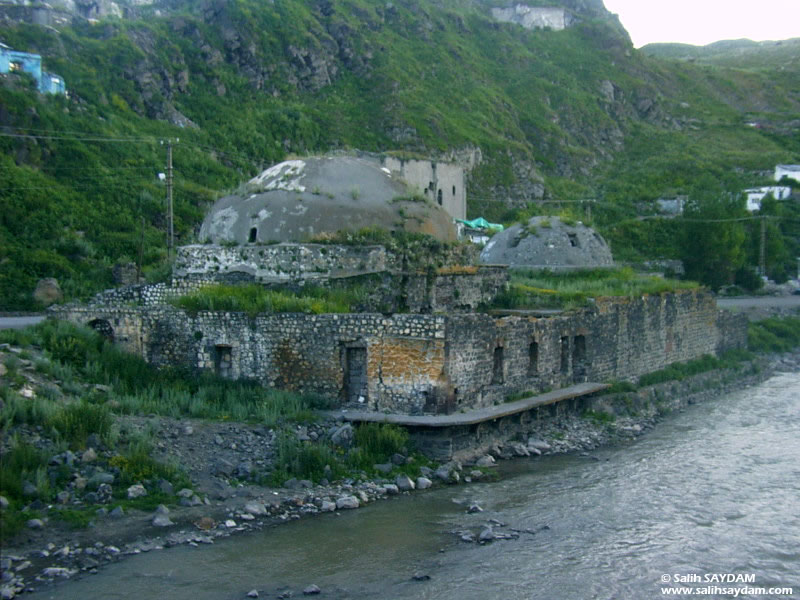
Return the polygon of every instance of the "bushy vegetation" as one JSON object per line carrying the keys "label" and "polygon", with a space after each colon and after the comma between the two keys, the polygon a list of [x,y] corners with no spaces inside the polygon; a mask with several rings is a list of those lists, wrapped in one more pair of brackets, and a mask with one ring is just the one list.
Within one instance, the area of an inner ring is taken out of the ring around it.
{"label": "bushy vegetation", "polygon": [[745,351],[730,351],[719,358],[707,354],[694,360],[672,364],[663,369],[641,376],[638,381],[638,385],[643,387],[671,381],[679,381],[703,373],[719,369],[739,369],[743,361],[752,359],[753,355]]}
{"label": "bushy vegetation", "polygon": [[755,352],[785,352],[790,351],[800,346],[800,317],[787,317],[783,318],[771,318],[749,324],[748,335],[748,347]]}
{"label": "bushy vegetation", "polygon": [[[36,368],[43,372],[58,374],[64,388],[69,389],[72,381],[110,386],[110,396],[104,392],[90,393],[85,402],[68,409],[65,413],[56,413],[46,399],[39,399],[28,403],[12,400],[3,414],[3,422],[35,422],[41,418],[61,429],[72,443],[79,445],[88,433],[107,434],[105,409],[92,403],[114,401],[115,410],[124,414],[157,414],[165,416],[259,421],[272,425],[284,420],[301,420],[309,418],[311,409],[324,406],[321,400],[284,391],[266,389],[254,382],[226,380],[210,374],[197,375],[178,369],[156,369],[139,357],[129,354],[106,340],[93,330],[61,321],[47,321],[26,330],[0,330],[0,340],[22,346],[37,345],[44,350],[50,360],[37,362]],[[8,389],[5,393],[12,397],[17,395]],[[79,385],[76,391],[86,394]],[[69,354],[61,354],[68,347]]]}
{"label": "bushy vegetation", "polygon": [[563,272],[554,272],[547,270],[538,271],[519,269],[512,270],[509,289],[498,296],[491,307],[508,309],[563,308],[567,309],[584,306],[590,298],[609,296],[633,297],[648,294],[658,294],[683,289],[693,289],[699,286],[695,282],[673,280],[637,274],[630,268],[618,268],[582,270]]}
{"label": "bushy vegetation", "polygon": [[[346,451],[321,442],[314,443],[298,441],[295,436],[284,436],[279,441],[275,469],[269,478],[274,485],[281,485],[291,477],[311,480],[317,482],[324,478],[331,480],[349,475],[357,476],[362,473],[368,475],[376,475],[375,464],[388,463],[394,454],[408,455],[409,449],[408,432],[404,429],[390,424],[364,423],[356,426],[353,446]],[[427,465],[429,461],[419,454],[414,454],[412,464],[395,466],[392,470],[418,476],[420,466]]]}

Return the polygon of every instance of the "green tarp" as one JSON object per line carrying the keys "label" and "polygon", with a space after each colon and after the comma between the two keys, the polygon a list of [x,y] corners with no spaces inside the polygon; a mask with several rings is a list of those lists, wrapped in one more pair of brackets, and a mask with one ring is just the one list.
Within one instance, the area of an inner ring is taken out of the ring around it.
{"label": "green tarp", "polygon": [[497,231],[503,231],[505,227],[501,224],[490,223],[482,217],[480,217],[470,221],[466,220],[457,219],[455,220],[465,225],[470,228],[477,229],[487,229]]}

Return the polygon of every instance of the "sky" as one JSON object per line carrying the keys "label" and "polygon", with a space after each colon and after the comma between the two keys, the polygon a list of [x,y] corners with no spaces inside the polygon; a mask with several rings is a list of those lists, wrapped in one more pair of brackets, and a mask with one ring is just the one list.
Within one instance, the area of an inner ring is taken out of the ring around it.
{"label": "sky", "polygon": [[655,42],[675,42],[702,45],[721,40],[748,38],[755,41],[787,39],[800,36],[800,0],[604,0],[604,4],[610,12],[618,14],[623,26],[630,34],[635,47]]}

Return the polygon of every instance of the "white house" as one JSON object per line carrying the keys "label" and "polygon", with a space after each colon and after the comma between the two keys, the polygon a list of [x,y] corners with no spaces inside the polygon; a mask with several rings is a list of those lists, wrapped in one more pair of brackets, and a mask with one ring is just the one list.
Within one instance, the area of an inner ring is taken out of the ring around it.
{"label": "white house", "polygon": [[776,165],[775,170],[774,179],[776,182],[781,180],[784,177],[800,182],[800,165]]}
{"label": "white house", "polygon": [[766,187],[751,188],[744,191],[747,197],[747,202],[746,207],[749,212],[760,211],[762,199],[770,194],[777,200],[785,200],[791,195],[792,191],[791,187],[779,186],[764,186]]}

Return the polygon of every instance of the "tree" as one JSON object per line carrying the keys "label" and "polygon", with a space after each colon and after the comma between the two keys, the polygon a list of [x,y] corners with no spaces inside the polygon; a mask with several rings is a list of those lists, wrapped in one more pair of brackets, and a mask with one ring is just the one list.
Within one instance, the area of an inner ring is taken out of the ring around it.
{"label": "tree", "polygon": [[744,221],[735,220],[749,216],[745,208],[744,197],[739,193],[727,191],[718,183],[708,178],[703,178],[695,187],[691,193],[683,214],[684,224],[684,235],[682,253],[687,278],[694,279],[716,290],[725,285],[734,283],[737,271],[744,266],[746,258]]}

